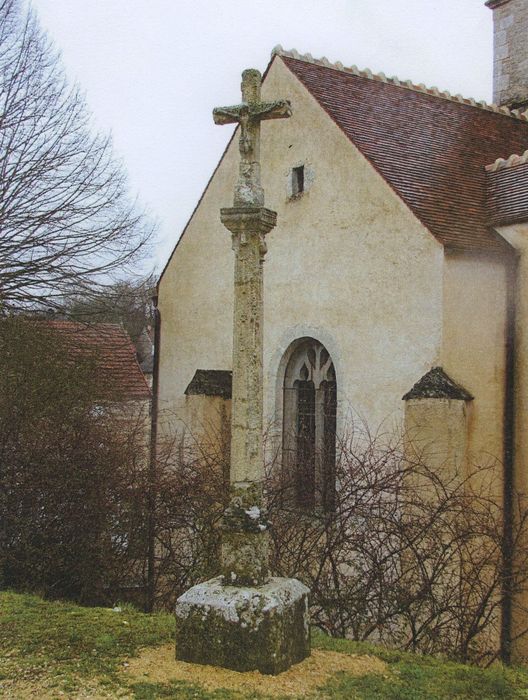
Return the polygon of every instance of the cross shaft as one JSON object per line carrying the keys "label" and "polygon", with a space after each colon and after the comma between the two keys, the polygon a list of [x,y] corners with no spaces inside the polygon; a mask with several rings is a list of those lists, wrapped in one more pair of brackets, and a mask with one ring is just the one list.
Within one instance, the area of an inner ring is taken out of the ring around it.
{"label": "cross shaft", "polygon": [[268,540],[267,525],[262,496],[264,469],[262,442],[263,412],[263,264],[266,251],[265,236],[275,226],[276,213],[264,207],[264,192],[261,186],[259,154],[260,148],[260,124],[262,120],[287,118],[292,114],[289,101],[261,102],[261,75],[257,70],[249,69],[242,73],[242,104],[218,108],[212,112],[216,124],[240,123],[240,164],[238,181],[235,187],[234,207],[221,209],[221,221],[231,233],[235,255],[233,353],[233,373],[230,474],[230,503],[224,514],[222,545],[222,571],[225,582],[240,585],[261,585],[268,579]]}

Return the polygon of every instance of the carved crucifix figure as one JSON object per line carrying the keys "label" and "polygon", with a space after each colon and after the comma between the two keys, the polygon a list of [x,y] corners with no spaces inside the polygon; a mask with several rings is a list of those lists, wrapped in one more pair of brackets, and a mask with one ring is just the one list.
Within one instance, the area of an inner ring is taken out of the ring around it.
{"label": "carved crucifix figure", "polygon": [[240,153],[239,179],[235,189],[234,206],[264,206],[264,193],[261,186],[260,173],[260,121],[265,120],[286,118],[291,116],[291,107],[289,101],[281,100],[273,102],[260,102],[260,94],[261,76],[258,70],[248,69],[242,73],[242,101],[240,105],[216,108],[213,112],[213,117],[216,124],[240,123],[239,149]]}

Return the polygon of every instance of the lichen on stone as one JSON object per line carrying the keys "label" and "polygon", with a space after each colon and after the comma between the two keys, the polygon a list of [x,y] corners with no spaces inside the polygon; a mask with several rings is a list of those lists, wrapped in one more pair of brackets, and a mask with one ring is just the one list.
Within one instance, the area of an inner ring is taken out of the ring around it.
{"label": "lichen on stone", "polygon": [[225,585],[220,577],[194,587],[179,597],[176,608],[177,634],[177,659],[199,663],[208,663],[244,671],[257,669],[264,673],[277,674],[310,654],[310,641],[308,615],[308,589],[296,579],[273,578],[263,585],[256,587],[233,586]]}
{"label": "lichen on stone", "polygon": [[441,367],[434,367],[428,372],[413,386],[411,390],[401,398],[406,401],[413,399],[450,399],[466,401],[471,401],[474,397],[465,389],[453,381],[445,372]]}

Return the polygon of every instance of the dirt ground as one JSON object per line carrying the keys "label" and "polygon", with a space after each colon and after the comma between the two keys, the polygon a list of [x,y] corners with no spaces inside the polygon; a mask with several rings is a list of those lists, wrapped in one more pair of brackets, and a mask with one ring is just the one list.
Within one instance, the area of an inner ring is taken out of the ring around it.
{"label": "dirt ground", "polygon": [[372,656],[344,654],[329,651],[313,650],[311,656],[278,676],[267,676],[255,671],[243,673],[215,667],[187,663],[174,660],[174,644],[168,644],[161,647],[144,649],[139,657],[130,659],[124,669],[124,674],[130,682],[149,682],[166,683],[176,680],[197,684],[208,690],[213,690],[221,688],[251,693],[256,692],[279,696],[290,695],[302,696],[325,684],[334,673],[341,672],[358,676],[374,673],[384,674],[388,669],[384,662]]}
{"label": "dirt ground", "polygon": [[1,683],[0,694],[1,700],[117,700],[131,700],[133,696],[128,689],[112,690],[106,689],[96,681],[82,681],[82,689],[71,692],[57,689],[56,683],[43,679],[39,681],[5,681]]}
{"label": "dirt ground", "polygon": [[304,696],[324,685],[335,673],[340,672],[358,676],[374,673],[383,674],[387,672],[387,665],[375,656],[344,654],[330,651],[314,650],[309,658],[277,676],[269,676],[254,672],[243,673],[215,667],[192,664],[174,660],[174,644],[168,644],[164,646],[144,649],[138,657],[128,659],[123,665],[121,689],[107,688],[95,679],[78,681],[83,689],[70,692],[61,690],[56,678],[45,677],[29,680],[22,677],[10,680],[3,680],[0,684],[0,697],[6,700],[88,700],[108,700],[113,699],[128,700],[133,697],[129,685],[138,682],[167,683],[174,680],[195,684],[210,691],[222,688],[247,693],[250,698],[256,692],[274,696]]}

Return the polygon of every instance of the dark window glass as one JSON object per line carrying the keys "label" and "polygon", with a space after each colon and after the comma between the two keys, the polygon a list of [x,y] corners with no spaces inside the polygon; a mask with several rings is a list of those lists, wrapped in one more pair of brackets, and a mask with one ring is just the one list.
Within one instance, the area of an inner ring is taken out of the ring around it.
{"label": "dark window glass", "polygon": [[304,508],[322,507],[327,513],[335,510],[336,495],[335,488],[337,390],[335,370],[331,357],[323,345],[314,339],[307,338],[293,351],[286,367],[284,382],[283,409],[283,473],[288,492],[299,507]]}
{"label": "dark window glass", "polygon": [[296,196],[300,194],[304,191],[304,166],[300,166],[292,169],[292,196]]}

